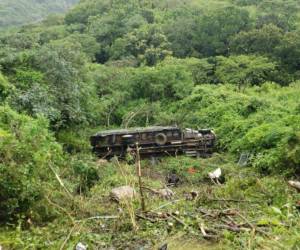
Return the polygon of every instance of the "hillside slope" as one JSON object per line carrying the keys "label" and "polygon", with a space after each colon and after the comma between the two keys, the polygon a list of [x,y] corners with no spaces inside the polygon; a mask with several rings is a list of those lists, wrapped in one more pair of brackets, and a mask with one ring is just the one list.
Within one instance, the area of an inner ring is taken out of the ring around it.
{"label": "hillside slope", "polygon": [[62,13],[69,9],[72,5],[78,2],[78,0],[19,0],[0,0],[0,28],[12,26],[22,25],[28,23],[37,21],[52,13]]}
{"label": "hillside slope", "polygon": [[[37,16],[30,25],[5,29],[0,31],[0,249],[74,249],[82,244],[90,249],[160,249],[167,246],[168,250],[205,249],[223,250],[240,249],[300,249],[300,193],[287,182],[300,180],[300,0],[82,0],[63,15]],[[180,156],[141,160],[124,146],[116,148],[131,152],[125,159],[117,156],[110,161],[99,159],[92,152],[89,137],[101,130],[161,125],[168,126],[176,124],[182,128],[212,128],[218,137],[213,157],[203,159]],[[17,4],[22,10],[11,10],[11,17],[22,23],[21,16],[15,13],[47,13],[61,11],[53,1],[49,4],[27,4],[23,0]],[[137,195],[116,203],[110,195],[113,189],[128,185],[135,189]],[[208,174],[220,168],[222,175],[220,180],[211,180]],[[171,176],[180,181],[172,187],[167,181]],[[136,166],[141,166],[141,177],[136,171]],[[139,186],[142,180],[143,193],[142,198]],[[141,209],[144,197],[146,210]]]}

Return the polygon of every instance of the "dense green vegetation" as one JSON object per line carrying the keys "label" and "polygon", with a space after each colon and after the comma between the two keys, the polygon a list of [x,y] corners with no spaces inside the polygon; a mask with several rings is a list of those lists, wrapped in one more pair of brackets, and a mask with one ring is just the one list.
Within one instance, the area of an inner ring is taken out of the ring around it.
{"label": "dense green vegetation", "polygon": [[[96,195],[107,195],[109,188],[124,183],[124,177],[114,169],[119,165],[108,164],[105,169],[97,163],[89,151],[88,136],[100,128],[126,127],[156,125],[176,125],[184,127],[213,127],[218,136],[217,151],[229,158],[229,163],[216,162],[237,175],[245,173],[234,168],[235,162],[241,153],[246,152],[251,155],[245,188],[240,195],[244,198],[250,193],[272,188],[272,192],[283,192],[286,196],[281,196],[271,205],[282,208],[286,204],[292,207],[298,198],[284,188],[283,178],[297,178],[300,172],[300,3],[295,0],[209,0],[166,1],[110,0],[82,0],[64,16],[50,16],[41,22],[3,31],[0,36],[0,219],[5,237],[11,238],[18,237],[18,241],[0,239],[9,247],[21,249],[29,245],[28,235],[31,230],[39,247],[50,247],[43,243],[39,226],[47,225],[46,229],[55,235],[50,239],[56,249],[66,240],[55,234],[55,228],[64,224],[59,221],[67,215],[70,229],[78,225],[71,220],[84,218],[106,211],[96,209],[92,202],[98,201]],[[29,11],[27,4],[42,10],[29,12],[39,15],[50,8],[56,12],[57,1],[52,1],[51,6],[45,1],[24,1],[24,8]],[[91,244],[116,242],[110,232],[98,241],[99,233],[91,224],[85,231],[93,230],[93,236],[83,236]],[[0,14],[0,27],[39,19],[20,10],[23,14],[13,23],[8,16]],[[252,237],[250,232],[236,238],[228,234],[226,240],[228,248],[244,248],[247,237]],[[272,230],[275,238],[282,233],[291,239],[286,246],[293,246],[300,233],[288,229],[283,226]],[[233,176],[221,191],[216,190],[216,195],[234,196],[233,189],[242,188],[242,179],[235,183]],[[294,210],[277,216],[276,220],[292,226],[294,222],[288,213],[296,220],[300,215]],[[109,225],[125,238],[130,237],[131,223],[125,220],[124,225]],[[152,226],[149,235],[140,233],[139,238],[154,238],[165,228]],[[174,160],[161,165],[166,170],[179,167]],[[259,188],[259,183],[250,178],[250,172],[266,181]],[[204,176],[185,177],[195,185],[193,181],[201,182]],[[268,214],[266,205],[260,209]],[[66,7],[75,1],[66,1]],[[187,164],[197,164],[193,160]]]}
{"label": "dense green vegetation", "polygon": [[40,21],[50,14],[62,13],[69,9],[73,5],[79,1],[77,0],[0,0],[0,28],[4,28],[10,26],[18,26],[23,25],[29,23]]}

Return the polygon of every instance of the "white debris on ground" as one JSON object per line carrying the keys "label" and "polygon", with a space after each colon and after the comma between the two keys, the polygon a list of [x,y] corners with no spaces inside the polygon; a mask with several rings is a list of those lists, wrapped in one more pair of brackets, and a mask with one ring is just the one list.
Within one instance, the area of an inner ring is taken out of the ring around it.
{"label": "white debris on ground", "polygon": [[212,172],[209,172],[208,174],[210,178],[215,179],[219,178],[222,174],[221,169],[222,168],[218,168]]}
{"label": "white debris on ground", "polygon": [[76,248],[74,249],[79,250],[87,250],[87,246],[80,242],[76,245]]}
{"label": "white debris on ground", "polygon": [[212,181],[214,183],[220,184],[219,179],[221,177],[222,173],[221,168],[218,168],[212,172],[209,172],[208,175],[209,177]]}

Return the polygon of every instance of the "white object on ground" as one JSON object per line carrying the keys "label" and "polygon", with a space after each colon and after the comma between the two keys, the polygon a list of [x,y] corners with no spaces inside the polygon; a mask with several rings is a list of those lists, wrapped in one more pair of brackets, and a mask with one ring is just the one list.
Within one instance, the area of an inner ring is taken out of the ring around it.
{"label": "white object on ground", "polygon": [[209,172],[208,174],[211,179],[219,179],[217,178],[221,177],[222,173],[221,168],[218,168],[212,172]]}
{"label": "white object on ground", "polygon": [[74,249],[79,250],[87,250],[87,245],[86,247],[83,243],[79,242],[76,246],[76,248]]}

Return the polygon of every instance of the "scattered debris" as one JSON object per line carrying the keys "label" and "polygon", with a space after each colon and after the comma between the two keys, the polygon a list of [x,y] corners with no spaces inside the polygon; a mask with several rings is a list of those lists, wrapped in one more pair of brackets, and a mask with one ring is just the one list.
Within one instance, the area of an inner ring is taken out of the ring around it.
{"label": "scattered debris", "polygon": [[192,201],[198,198],[199,194],[197,191],[190,191],[192,192],[186,193],[185,194],[184,193],[186,200],[188,200]]}
{"label": "scattered debris", "polygon": [[238,163],[239,166],[242,167],[246,167],[248,164],[249,159],[251,155],[249,152],[245,152],[241,153]]}
{"label": "scattered debris", "polygon": [[174,225],[174,223],[170,222],[168,222],[168,226],[171,227],[175,226]]}
{"label": "scattered debris", "polygon": [[113,219],[117,219],[120,217],[117,215],[108,215],[104,216],[95,216],[79,220],[74,221],[78,223],[79,222],[94,220],[106,220]]}
{"label": "scattered debris", "polygon": [[150,162],[151,166],[155,166],[159,164],[160,163],[160,159],[158,157],[152,156],[150,158]]}
{"label": "scattered debris", "polygon": [[136,214],[136,216],[137,218],[146,220],[152,222],[150,223],[154,223],[158,221],[154,219],[149,216],[145,216],[141,214]]}
{"label": "scattered debris", "polygon": [[220,168],[218,168],[212,172],[209,172],[208,174],[211,179],[216,179],[220,177],[222,173]]}
{"label": "scattered debris", "polygon": [[180,214],[180,213],[177,209],[174,213],[174,215],[179,216]]}
{"label": "scattered debris", "polygon": [[80,242],[76,245],[76,248],[74,249],[79,250],[87,250],[87,246]]}
{"label": "scattered debris", "polygon": [[208,201],[224,202],[229,202],[244,203],[260,203],[264,201],[259,201],[247,200],[231,199],[208,199]]}
{"label": "scattered debris", "polygon": [[203,236],[203,238],[208,239],[216,239],[217,237],[217,233],[213,230],[208,230],[212,233],[214,234],[210,234],[206,233],[208,232],[207,230],[209,229],[204,228],[204,224],[202,223],[200,223],[199,226],[199,228]]}
{"label": "scattered debris", "polygon": [[198,208],[198,211],[206,217],[217,218],[219,218],[223,216],[232,216],[237,214],[236,210],[231,209],[221,210],[206,210],[202,208]]}
{"label": "scattered debris", "polygon": [[300,192],[300,182],[296,181],[288,181],[288,183],[289,185],[299,191],[297,192]]}
{"label": "scattered debris", "polygon": [[189,226],[182,220],[175,215],[175,213],[167,213],[168,216],[172,218],[177,222],[182,225],[186,228]]}
{"label": "scattered debris", "polygon": [[236,225],[216,225],[215,227],[220,229],[224,229],[230,231],[239,233],[237,232],[247,232],[251,231],[251,229],[243,227],[240,227]]}
{"label": "scattered debris", "polygon": [[178,176],[175,172],[171,172],[173,173],[168,174],[166,178],[167,185],[169,186],[173,186],[177,187],[180,182],[180,178]]}
{"label": "scattered debris", "polygon": [[221,168],[218,168],[212,172],[209,172],[208,175],[211,180],[214,184],[219,184],[220,186],[219,178],[221,177],[222,173]]}
{"label": "scattered debris", "polygon": [[119,202],[124,200],[133,199],[136,193],[134,189],[132,187],[128,186],[123,186],[112,189],[112,190],[110,194],[111,199],[116,201]]}

